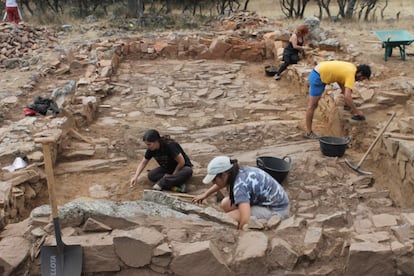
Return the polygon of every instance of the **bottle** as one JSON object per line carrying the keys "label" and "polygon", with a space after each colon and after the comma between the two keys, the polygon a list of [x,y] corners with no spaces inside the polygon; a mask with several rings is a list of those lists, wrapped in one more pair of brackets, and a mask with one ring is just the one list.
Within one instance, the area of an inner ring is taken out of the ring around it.
{"label": "bottle", "polygon": [[175,186],[171,188],[171,191],[181,193],[186,193],[186,184],[183,184],[179,186]]}

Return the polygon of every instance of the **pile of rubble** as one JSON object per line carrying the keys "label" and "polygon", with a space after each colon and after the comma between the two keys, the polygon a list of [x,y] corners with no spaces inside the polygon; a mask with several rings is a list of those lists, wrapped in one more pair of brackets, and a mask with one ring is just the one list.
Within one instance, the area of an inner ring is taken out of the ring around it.
{"label": "pile of rubble", "polygon": [[57,34],[54,32],[49,30],[44,27],[38,27],[29,25],[22,23],[18,24],[4,23],[0,23],[0,62],[2,66],[8,69],[12,69],[18,66],[21,68],[29,66],[30,64],[37,63],[37,59],[31,59],[36,51],[36,50],[48,47],[52,47],[57,41]]}
{"label": "pile of rubble", "polygon": [[251,28],[249,29],[256,29],[265,25],[269,23],[269,19],[265,17],[262,17],[258,16],[255,12],[243,11],[245,12],[240,12],[232,14],[224,19],[221,23],[225,28],[227,30],[233,29],[232,30]]}

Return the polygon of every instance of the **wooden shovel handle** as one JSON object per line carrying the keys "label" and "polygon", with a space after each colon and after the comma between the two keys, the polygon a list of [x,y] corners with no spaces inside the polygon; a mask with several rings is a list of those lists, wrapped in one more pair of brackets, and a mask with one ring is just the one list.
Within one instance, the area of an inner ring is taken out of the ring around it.
{"label": "wooden shovel handle", "polygon": [[48,136],[49,137],[38,137],[34,139],[35,144],[36,143],[47,144],[51,143],[55,143],[57,142],[56,138]]}
{"label": "wooden shovel handle", "polygon": [[38,137],[40,138],[35,138],[35,143],[42,143],[43,147],[43,153],[44,157],[45,169],[47,180],[48,191],[49,195],[49,199],[52,211],[52,215],[53,219],[58,218],[58,212],[56,199],[55,184],[55,180],[53,170],[53,165],[52,161],[50,144],[57,142],[55,141],[57,140],[52,137]]}

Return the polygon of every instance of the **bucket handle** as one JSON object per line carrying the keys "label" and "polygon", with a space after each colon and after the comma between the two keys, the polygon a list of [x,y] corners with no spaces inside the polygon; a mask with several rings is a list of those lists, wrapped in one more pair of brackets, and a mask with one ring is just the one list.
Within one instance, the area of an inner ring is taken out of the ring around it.
{"label": "bucket handle", "polygon": [[258,166],[262,168],[266,167],[265,166],[263,161],[259,156],[259,159],[258,157],[256,161]]}
{"label": "bucket handle", "polygon": [[285,156],[282,158],[283,160],[288,159],[288,163],[291,164],[291,157],[286,155],[287,156]]}
{"label": "bucket handle", "polygon": [[349,137],[346,137],[346,148],[349,148],[349,144],[352,140],[351,137],[347,136]]}

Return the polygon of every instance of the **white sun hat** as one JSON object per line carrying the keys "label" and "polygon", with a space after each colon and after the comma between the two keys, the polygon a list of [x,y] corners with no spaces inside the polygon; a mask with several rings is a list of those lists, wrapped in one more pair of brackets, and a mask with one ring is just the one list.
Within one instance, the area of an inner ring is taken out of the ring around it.
{"label": "white sun hat", "polygon": [[213,181],[213,179],[218,175],[216,174],[222,173],[229,170],[229,169],[233,167],[233,163],[232,165],[228,156],[218,156],[213,159],[212,159],[208,165],[207,170],[207,175],[204,177],[203,182],[204,184],[208,184]]}

